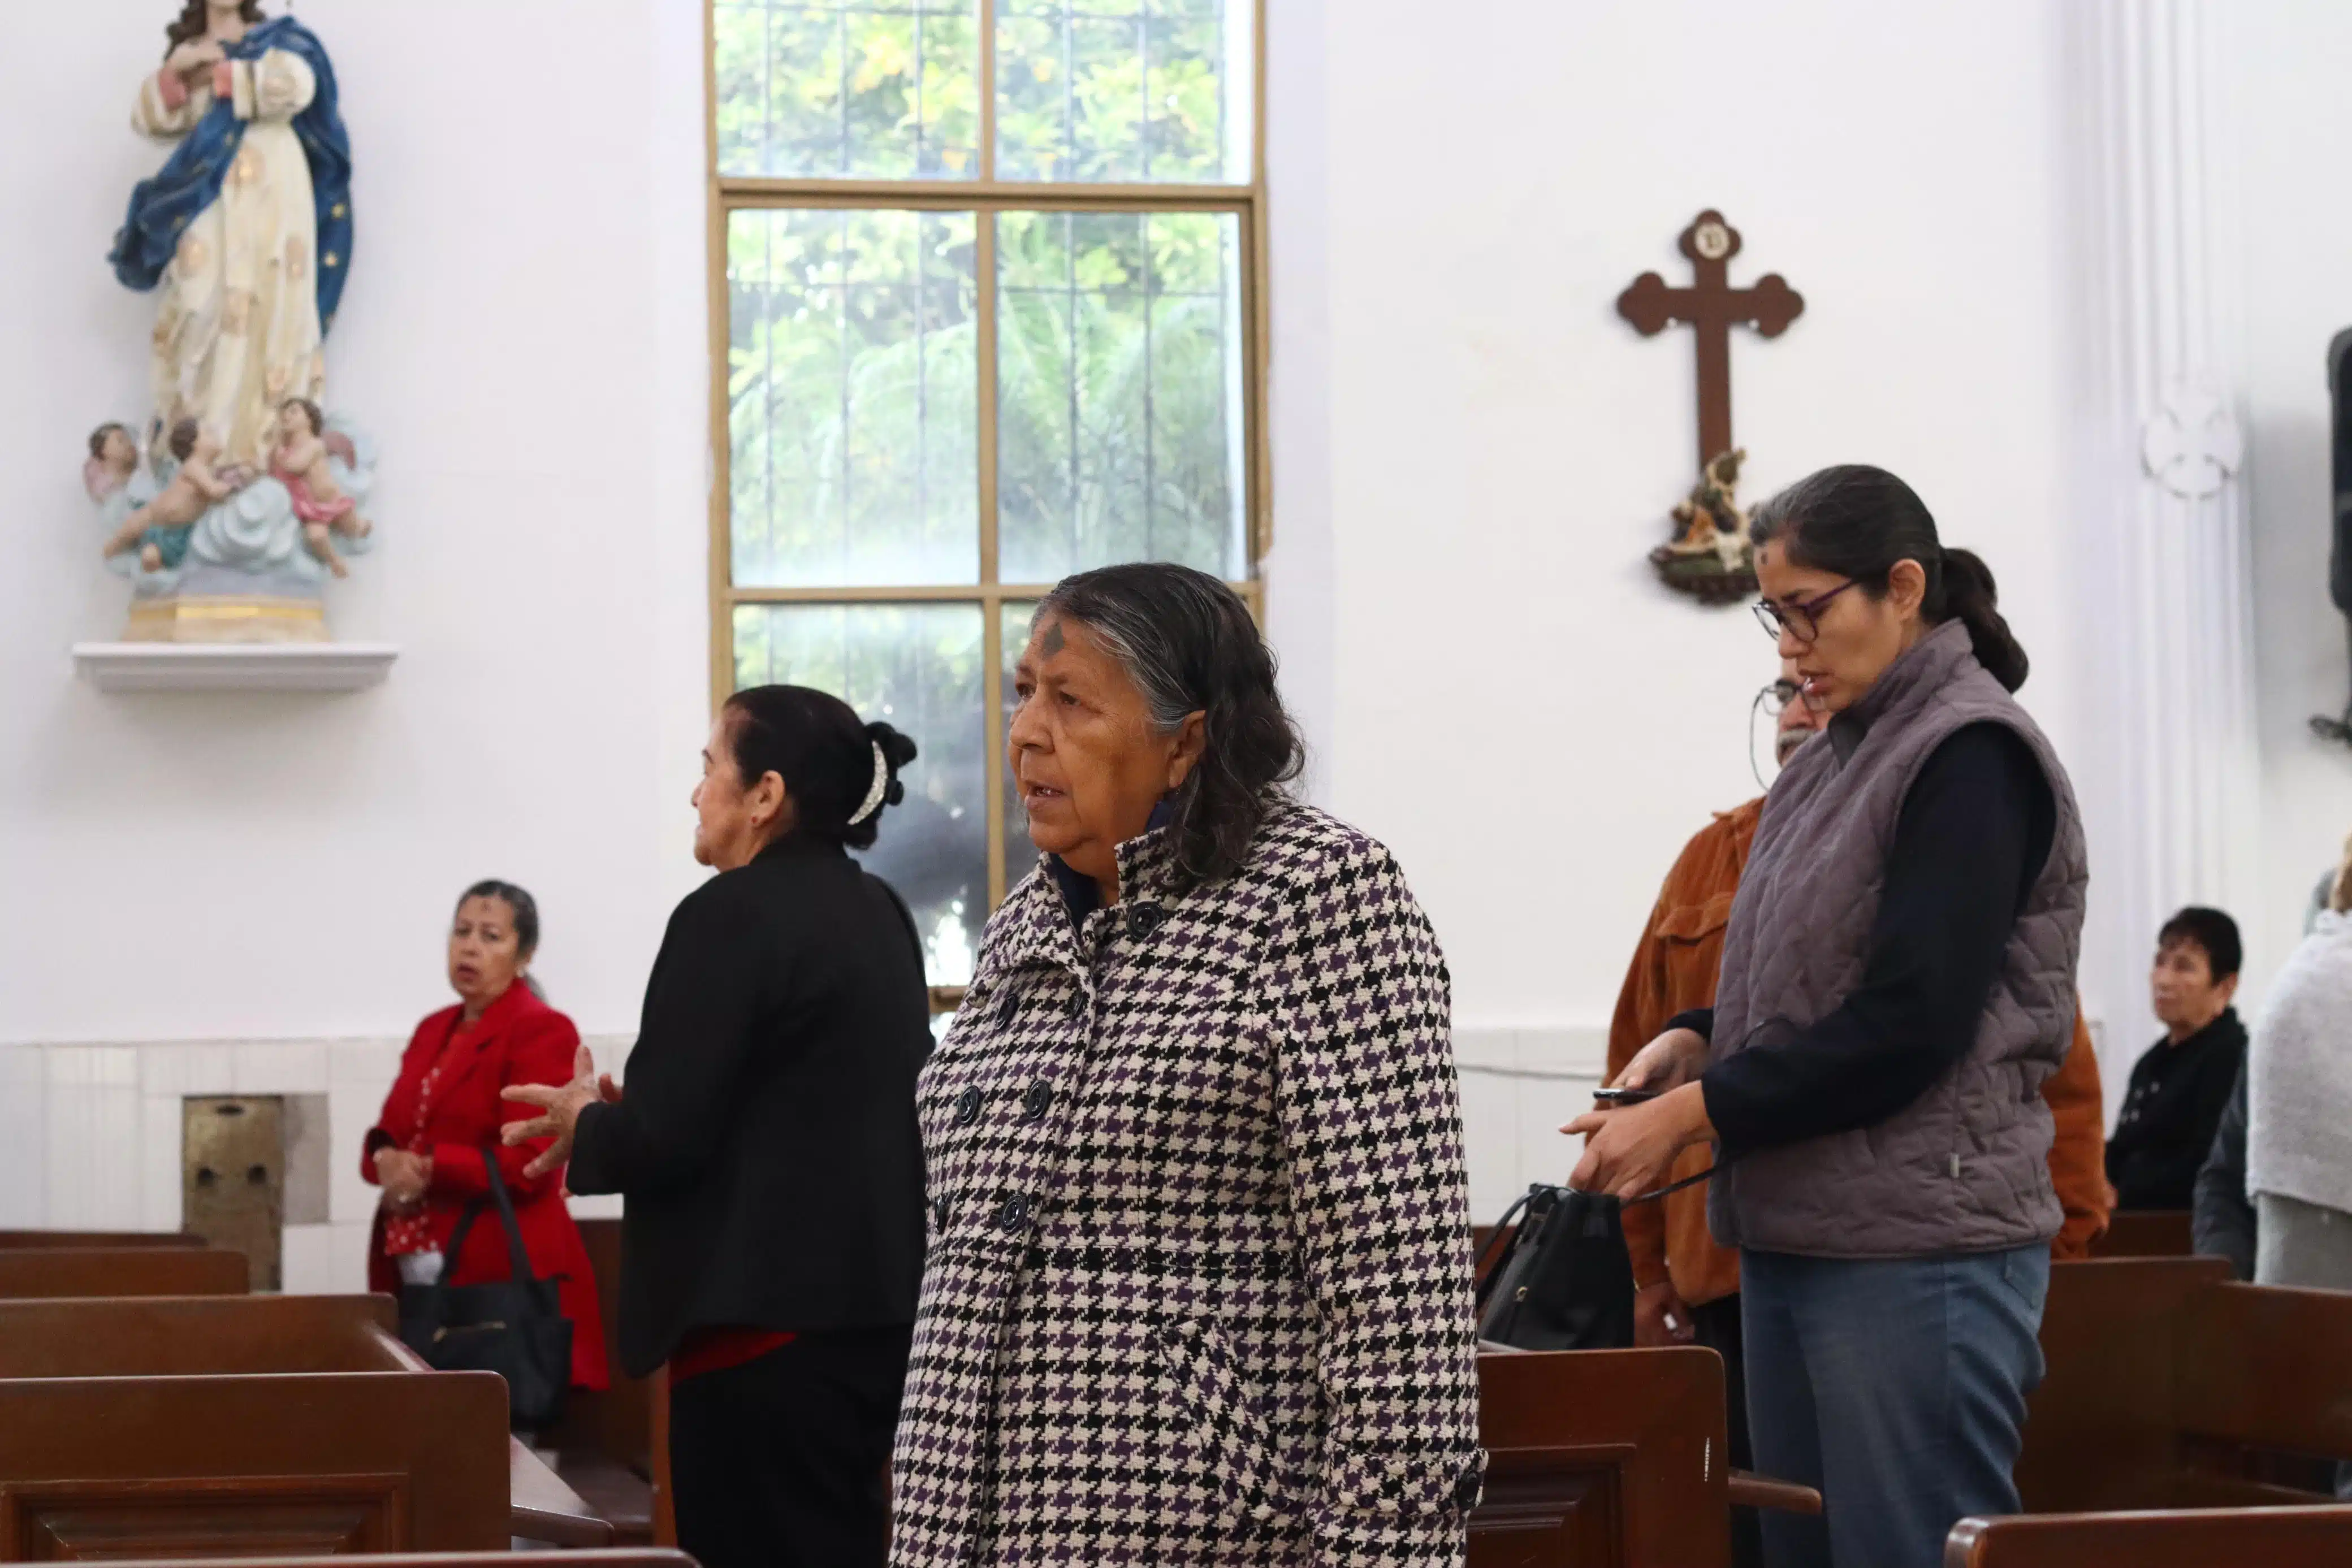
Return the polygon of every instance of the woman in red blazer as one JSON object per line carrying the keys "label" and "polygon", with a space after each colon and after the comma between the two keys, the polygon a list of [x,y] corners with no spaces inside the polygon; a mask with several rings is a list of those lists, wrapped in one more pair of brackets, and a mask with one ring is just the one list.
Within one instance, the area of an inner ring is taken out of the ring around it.
{"label": "woman in red blazer", "polygon": [[524,976],[539,936],[536,904],[518,886],[492,881],[469,888],[457,907],[448,942],[448,974],[461,1003],[427,1017],[415,1033],[378,1123],[363,1141],[362,1175],[385,1189],[370,1247],[370,1289],[391,1293],[446,1278],[454,1286],[504,1281],[510,1273],[509,1249],[494,1204],[486,1205],[453,1264],[444,1252],[467,1203],[490,1194],[483,1150],[493,1148],[535,1274],[558,1279],[562,1310],[572,1324],[572,1385],[589,1390],[607,1387],[605,1347],[595,1283],[581,1237],[563,1199],[561,1167],[531,1178],[525,1169],[547,1141],[509,1148],[499,1143],[502,1124],[535,1115],[530,1107],[502,1103],[502,1089],[514,1084],[563,1084],[572,1079],[580,1041],[572,1022],[535,996]]}

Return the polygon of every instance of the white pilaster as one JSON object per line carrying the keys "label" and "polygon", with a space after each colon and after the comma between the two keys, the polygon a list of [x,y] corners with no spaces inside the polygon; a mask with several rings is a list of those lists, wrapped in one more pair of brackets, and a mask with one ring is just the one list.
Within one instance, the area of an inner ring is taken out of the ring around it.
{"label": "white pilaster", "polygon": [[2238,423],[2243,406],[2232,214],[2214,0],[2084,0],[2064,9],[2074,105],[2075,303],[2080,323],[2076,414],[2077,594],[2089,690],[2081,694],[2086,740],[2070,758],[2091,838],[2093,883],[2082,973],[2087,1006],[2105,1022],[2110,1108],[2119,1102],[2118,1082],[2156,1027],[2147,1013],[2145,979],[2156,928],[2174,908],[2199,902],[2252,915],[2260,889],[2249,554]]}

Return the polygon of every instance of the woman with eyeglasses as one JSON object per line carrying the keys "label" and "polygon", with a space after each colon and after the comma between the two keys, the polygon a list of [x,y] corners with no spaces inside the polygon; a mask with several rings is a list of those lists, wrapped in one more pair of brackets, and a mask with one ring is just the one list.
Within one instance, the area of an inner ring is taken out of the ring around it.
{"label": "woman with eyeglasses", "polygon": [[1728,925],[1716,1006],[1679,1016],[1619,1074],[1618,1085],[1658,1092],[1649,1102],[1579,1117],[1567,1131],[1591,1134],[1573,1185],[1627,1197],[1656,1188],[1679,1150],[1704,1140],[1717,1145],[1708,1220],[1717,1240],[1740,1248],[1749,1419],[1758,1469],[1822,1490],[1825,1516],[1765,1515],[1765,1556],[1772,1567],[1934,1568],[1958,1518],[2020,1511],[2012,1475],[2028,1396],[2044,1370],[2037,1336],[2061,1207],[2048,1171],[2053,1120],[2041,1092],[2074,1039],[2075,967],[2087,875],[2083,831],[2066,771],[2014,696],[2029,664],[1997,608],[1992,574],[1971,552],[1945,549],[1919,497],[1885,470],[1844,465],[1811,476],[1760,507],[1753,520],[1764,619],[1810,706],[1831,716],[1822,740],[1800,749],[1769,790]]}

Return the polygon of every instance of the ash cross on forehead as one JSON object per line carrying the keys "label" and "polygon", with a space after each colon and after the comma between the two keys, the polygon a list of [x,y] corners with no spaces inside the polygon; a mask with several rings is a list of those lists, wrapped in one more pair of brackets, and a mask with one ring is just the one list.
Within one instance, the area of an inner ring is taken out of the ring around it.
{"label": "ash cross on forehead", "polygon": [[1738,290],[1727,286],[1726,263],[1742,248],[1741,235],[1712,209],[1701,213],[1678,238],[1679,250],[1693,262],[1694,282],[1689,288],[1670,288],[1657,272],[1643,273],[1617,298],[1618,312],[1643,336],[1655,335],[1675,322],[1692,326],[1696,342],[1699,461],[1701,471],[1716,457],[1733,449],[1728,357],[1729,329],[1734,325],[1751,325],[1763,338],[1778,337],[1803,310],[1803,300],[1779,274],[1767,274],[1751,287]]}

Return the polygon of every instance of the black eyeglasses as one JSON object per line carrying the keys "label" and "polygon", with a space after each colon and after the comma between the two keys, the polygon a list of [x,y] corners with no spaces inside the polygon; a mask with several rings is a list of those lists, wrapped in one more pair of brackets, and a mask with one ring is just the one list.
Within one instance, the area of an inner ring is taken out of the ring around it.
{"label": "black eyeglasses", "polygon": [[1782,607],[1767,599],[1760,600],[1751,607],[1763,629],[1777,642],[1784,631],[1801,644],[1811,645],[1819,635],[1819,618],[1822,609],[1833,600],[1857,584],[1858,580],[1851,580],[1813,599]]}

